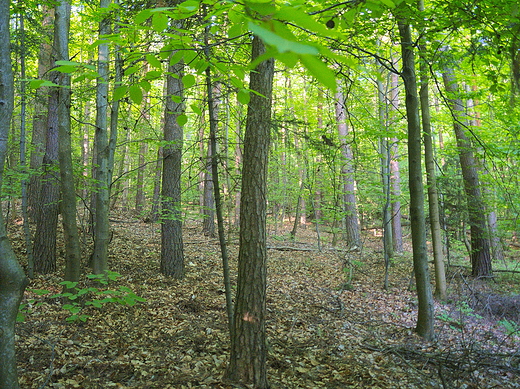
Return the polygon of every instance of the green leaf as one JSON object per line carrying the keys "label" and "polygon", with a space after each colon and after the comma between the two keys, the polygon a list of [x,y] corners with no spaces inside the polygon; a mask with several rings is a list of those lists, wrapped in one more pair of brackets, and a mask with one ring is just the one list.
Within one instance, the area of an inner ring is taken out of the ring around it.
{"label": "green leaf", "polygon": [[246,105],[249,103],[250,99],[250,95],[249,91],[245,89],[240,89],[237,95],[237,100],[242,104]]}
{"label": "green leaf", "polygon": [[282,62],[289,68],[293,68],[297,63],[299,59],[298,55],[294,53],[281,53],[276,56],[276,59],[280,60]]}
{"label": "green leaf", "polygon": [[151,15],[151,10],[149,9],[145,9],[141,11],[135,16],[134,21],[135,25],[139,25],[141,24],[148,19]]}
{"label": "green leaf", "polygon": [[311,54],[315,55],[318,54],[318,49],[313,46],[300,43],[286,39],[273,32],[251,22],[249,21],[248,26],[251,31],[262,39],[265,43],[274,47],[281,53],[288,52],[293,52],[299,54]]}
{"label": "green leaf", "polygon": [[239,36],[242,35],[248,31],[244,28],[245,24],[243,20],[242,18],[242,20],[234,24],[229,28],[227,33],[229,38],[234,38]]}
{"label": "green leaf", "polygon": [[119,86],[114,89],[113,96],[113,101],[117,101],[123,98],[126,94],[128,90],[128,87],[126,86]]}
{"label": "green leaf", "polygon": [[155,55],[151,54],[147,54],[146,57],[147,62],[153,67],[160,70],[161,68],[162,70],[162,64],[161,62]]}
{"label": "green leaf", "polygon": [[277,18],[291,22],[298,26],[313,32],[327,36],[330,36],[331,32],[324,24],[318,22],[306,13],[300,9],[291,6],[287,6],[280,9],[276,14]]}
{"label": "green leaf", "polygon": [[34,79],[29,82],[29,87],[32,89],[37,89],[41,87],[55,87],[60,86],[48,80],[44,80]]}
{"label": "green leaf", "polygon": [[191,107],[191,108],[194,113],[198,115],[202,115],[202,111],[198,104],[193,104],[189,106]]}
{"label": "green leaf", "polygon": [[184,86],[184,88],[189,88],[194,85],[195,85],[196,81],[195,77],[193,75],[189,74],[186,75],[182,77],[182,81]]}
{"label": "green leaf", "polygon": [[313,76],[321,83],[327,87],[333,92],[336,88],[336,78],[334,72],[324,63],[318,57],[310,55],[301,55],[300,59],[302,63]]}
{"label": "green leaf", "polygon": [[143,97],[143,93],[141,88],[137,85],[131,85],[129,88],[129,95],[131,99],[134,104],[139,105],[142,101]]}
{"label": "green leaf", "polygon": [[150,82],[146,80],[143,80],[138,83],[140,84],[138,84],[141,89],[147,92],[149,92],[151,89],[151,84]]}
{"label": "green leaf", "polygon": [[152,26],[155,31],[159,33],[160,33],[167,29],[168,25],[168,17],[163,13],[162,13],[157,12],[152,15]]}
{"label": "green leaf", "polygon": [[124,75],[126,76],[129,76],[135,73],[139,70],[139,68],[135,66],[132,66],[128,68],[124,71]]}
{"label": "green leaf", "polygon": [[178,125],[182,127],[187,123],[188,119],[186,115],[184,114],[180,114],[176,119]]}

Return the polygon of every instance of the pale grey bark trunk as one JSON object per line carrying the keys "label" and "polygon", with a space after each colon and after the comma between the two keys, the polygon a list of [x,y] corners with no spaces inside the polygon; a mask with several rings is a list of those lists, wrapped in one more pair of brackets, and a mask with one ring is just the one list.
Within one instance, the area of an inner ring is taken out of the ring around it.
{"label": "pale grey bark trunk", "polygon": [[[401,203],[399,199],[401,195],[401,183],[399,163],[399,140],[395,136],[390,139],[390,164],[391,204],[393,248],[395,252],[403,252],[403,247],[402,224]],[[399,86],[398,82],[399,78],[399,75],[392,72],[391,77],[390,104],[392,117],[390,125],[394,126],[396,124],[399,107],[399,94],[398,96]]]}
{"label": "pale grey bark trunk", "polygon": [[183,128],[178,124],[177,119],[184,111],[184,88],[181,80],[184,73],[184,62],[170,64],[166,78],[166,98],[164,120],[164,138],[165,144],[163,150],[162,195],[161,232],[161,251],[160,270],[162,274],[179,279],[184,278],[184,256],[182,230],[181,195],[181,172],[183,137]]}
{"label": "pale grey bark trunk", "polygon": [[[109,46],[106,42],[98,45],[98,71],[99,75],[96,93],[96,114],[95,149],[96,171],[95,180],[96,184],[95,199],[94,238],[94,249],[91,263],[93,274],[100,274],[108,270],[108,247],[110,238],[109,231],[109,203],[110,193],[109,170],[108,166],[109,158],[108,102],[109,86]],[[110,34],[110,18],[107,14],[100,22],[99,27],[99,36]],[[100,0],[100,9],[107,9],[110,4],[110,0]]]}
{"label": "pale grey bark trunk", "polygon": [[416,328],[417,334],[427,340],[434,339],[434,308],[428,266],[428,258],[426,240],[424,205],[424,189],[422,179],[421,129],[419,117],[419,100],[417,94],[417,84],[415,70],[415,59],[410,26],[404,17],[397,15],[400,38],[403,67],[401,75],[404,82],[406,111],[408,123],[408,153],[409,175],[410,207],[410,213],[412,237],[414,272],[415,276],[418,300],[418,318]]}
{"label": "pale grey bark trunk", "polygon": [[354,173],[354,156],[349,141],[349,131],[347,121],[347,110],[345,104],[345,94],[344,96],[342,81],[337,81],[337,88],[335,96],[335,115],[341,151],[342,159],[341,176],[342,182],[343,196],[342,194],[345,225],[345,240],[348,247],[361,247],[361,238],[356,196],[356,186]]}
{"label": "pale grey bark trunk", "polygon": [[[233,339],[231,343],[230,361],[224,377],[232,382],[244,385],[252,384],[256,389],[269,389],[266,363],[267,355],[266,332],[266,286],[267,268],[266,223],[267,167],[270,139],[272,92],[274,69],[274,59],[269,59],[260,63],[250,75],[250,89],[258,93],[251,93],[251,99],[248,107],[244,145],[244,158],[242,178],[242,199],[240,217],[240,245],[238,263],[237,293],[235,299]],[[255,35],[252,45],[252,60],[256,59],[265,52],[264,43]]]}
{"label": "pale grey bark trunk", "polygon": [[[390,259],[393,255],[393,236],[391,208],[391,193],[390,170],[390,144],[387,136],[382,136],[379,140],[380,166],[382,185],[382,192],[383,196],[382,201],[382,211],[383,243],[385,267],[385,273],[384,288],[388,290],[389,280],[388,281]],[[388,131],[388,103],[387,94],[382,81],[377,79],[378,95],[378,117],[381,128]],[[381,74],[384,71],[380,69]]]}
{"label": "pale grey bark trunk", "polygon": [[[6,230],[2,211],[0,205],[0,388],[13,389],[19,389],[17,373],[15,347],[15,325],[19,307],[27,281],[23,271],[12,249]],[[14,85],[10,54],[10,40],[9,25],[10,9],[8,0],[0,0],[0,188],[2,181],[9,133],[14,104]]]}

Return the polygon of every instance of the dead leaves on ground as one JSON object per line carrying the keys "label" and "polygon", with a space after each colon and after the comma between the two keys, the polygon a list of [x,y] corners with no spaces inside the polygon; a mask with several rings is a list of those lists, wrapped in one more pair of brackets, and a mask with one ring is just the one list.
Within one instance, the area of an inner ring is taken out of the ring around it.
{"label": "dead leaves on ground", "polygon": [[[407,291],[411,263],[409,259],[397,259],[391,270],[391,288],[383,291],[383,266],[381,256],[370,249],[370,243],[355,259],[361,263],[355,266],[348,290],[342,287],[346,280],[342,262],[336,251],[269,250],[268,307],[269,378],[273,388],[427,388],[518,387],[518,358],[495,372],[478,359],[479,353],[461,354],[470,347],[506,353],[518,346],[520,339],[506,338],[496,324],[484,319],[464,322],[463,332],[444,321],[437,320],[438,342],[425,343],[415,336],[413,330],[417,313],[417,304],[413,293]],[[204,239],[197,229],[187,229],[185,237],[186,279],[180,282],[158,275],[160,241],[158,225],[137,223],[114,223],[115,232],[111,246],[111,269],[123,275],[117,285],[125,285],[147,300],[132,307],[116,306],[88,309],[90,319],[85,323],[65,323],[66,314],[57,300],[46,300],[34,307],[24,322],[17,326],[17,348],[21,386],[27,388],[232,388],[221,381],[228,357],[228,338],[221,266],[217,241]],[[32,279],[26,298],[34,298],[29,289],[55,289],[60,279],[59,274]],[[237,246],[233,243],[229,248],[234,275],[236,270]],[[448,307],[438,304],[437,312],[453,314]],[[310,234],[307,247],[314,248]],[[452,365],[453,360],[460,360],[460,366]]]}

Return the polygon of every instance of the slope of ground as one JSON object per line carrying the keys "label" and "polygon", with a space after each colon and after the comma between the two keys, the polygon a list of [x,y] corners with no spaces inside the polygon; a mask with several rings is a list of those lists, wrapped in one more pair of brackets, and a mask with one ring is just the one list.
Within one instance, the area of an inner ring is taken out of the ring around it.
{"label": "slope of ground", "polygon": [[[297,243],[285,241],[272,235],[269,244],[268,302],[269,376],[273,388],[513,388],[520,387],[519,336],[507,334],[507,328],[494,317],[475,311],[470,300],[460,300],[461,296],[469,296],[468,291],[490,296],[493,285],[479,284],[469,279],[463,271],[449,272],[451,304],[436,304],[436,342],[423,342],[413,331],[417,310],[414,293],[409,291],[411,260],[407,254],[397,256],[390,269],[390,289],[383,291],[383,268],[380,238],[366,235],[364,250],[350,253],[325,246],[321,252],[316,249],[315,235],[308,229],[298,234]],[[60,293],[61,274],[39,276],[32,281],[26,293],[27,313],[24,321],[17,326],[17,347],[21,387],[27,388],[231,388],[221,382],[228,355],[228,340],[221,265],[217,240],[204,238],[198,226],[185,229],[186,278],[180,282],[158,274],[160,245],[159,225],[136,222],[115,222],[110,254],[110,268],[122,276],[107,287],[113,291],[124,285],[146,300],[135,305],[106,304],[99,308],[84,304],[98,296],[86,295],[81,313],[90,316],[86,322],[67,322],[68,313],[60,299],[37,295],[34,290],[45,289]],[[229,248],[234,276],[238,251],[236,239],[232,239]],[[21,252],[22,243],[13,231],[15,246]],[[507,323],[514,328],[515,323],[512,317]]]}

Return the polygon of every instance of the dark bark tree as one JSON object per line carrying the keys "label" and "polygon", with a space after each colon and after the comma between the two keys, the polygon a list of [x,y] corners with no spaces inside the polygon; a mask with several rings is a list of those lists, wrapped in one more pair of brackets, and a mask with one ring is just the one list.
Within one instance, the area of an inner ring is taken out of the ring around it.
{"label": "dark bark tree", "polygon": [[472,276],[477,277],[492,277],[492,267],[490,249],[490,242],[487,228],[486,211],[480,187],[479,176],[477,168],[478,164],[473,153],[473,147],[470,140],[466,134],[465,127],[465,123],[467,119],[464,105],[459,95],[459,88],[452,68],[446,68],[443,72],[443,79],[451,107],[453,118],[453,126],[456,137],[460,163],[463,178],[466,201],[469,218],[471,251],[470,254],[472,270]]}
{"label": "dark bark tree", "polygon": [[[70,110],[71,100],[71,82],[69,73],[59,73],[57,80],[59,86],[58,91],[57,111],[58,121],[57,120],[59,141],[58,150],[58,156],[60,171],[61,199],[61,209],[65,246],[65,269],[64,280],[76,282],[80,279],[80,261],[81,257],[76,217],[77,208],[72,159]],[[55,33],[54,44],[58,60],[69,61],[69,32],[71,5],[67,1],[63,0],[55,6]]]}
{"label": "dark bark tree", "polygon": [[[50,273],[56,271],[56,242],[60,194],[58,149],[59,151],[58,117],[58,111],[59,87],[54,87],[50,89],[48,99],[47,122],[47,128],[45,154],[43,160],[43,179],[40,188],[40,195],[35,209],[36,229],[33,243],[34,271],[37,273]],[[59,55],[57,51],[56,42],[53,42],[51,61],[52,64],[59,59]],[[51,81],[58,85],[60,74],[59,72],[52,72],[50,76]]]}
{"label": "dark bark tree", "polygon": [[184,89],[182,82],[182,77],[184,73],[184,62],[177,63],[169,65],[166,80],[166,98],[164,120],[164,136],[162,190],[161,194],[162,200],[161,223],[161,256],[160,269],[161,273],[179,279],[184,278],[184,253],[182,232],[181,199],[181,172],[183,137],[183,129],[176,120],[184,111],[184,103],[183,99]]}
{"label": "dark bark tree", "polygon": [[[0,388],[13,389],[19,389],[16,365],[15,344],[15,325],[19,307],[27,281],[24,273],[14,253],[7,235],[2,209],[0,203]],[[0,0],[0,188],[2,182],[7,146],[8,137],[14,105],[14,84],[11,64],[9,22],[10,15],[9,0]]]}
{"label": "dark bark tree", "polygon": [[426,340],[434,339],[434,308],[428,266],[428,259],[426,241],[424,202],[424,190],[422,176],[421,129],[419,115],[419,101],[417,93],[417,83],[415,69],[415,58],[410,25],[403,14],[399,14],[404,10],[400,7],[397,11],[397,18],[400,38],[403,67],[401,74],[404,83],[406,112],[408,124],[408,153],[409,175],[410,208],[413,254],[413,261],[418,300],[418,319],[415,331]]}
{"label": "dark bark tree", "polygon": [[[48,115],[47,111],[49,87],[40,87],[35,91],[34,106],[34,112],[32,124],[31,144],[30,169],[34,171],[39,171],[42,167],[45,153],[47,129],[47,119]],[[54,13],[54,7],[45,4],[42,9],[43,16],[42,25],[43,33],[38,55],[38,79],[43,80],[49,77],[48,73],[51,67],[52,43],[53,35]],[[36,220],[36,210],[38,206],[41,190],[42,176],[35,174],[31,176],[28,191],[28,206],[31,219]]]}
{"label": "dark bark tree", "polygon": [[[259,389],[268,388],[266,359],[267,351],[265,322],[266,310],[266,279],[267,267],[266,226],[267,166],[270,135],[272,92],[274,69],[274,59],[268,59],[260,63],[250,75],[250,89],[254,91],[248,106],[244,144],[240,221],[240,245],[238,263],[237,293],[234,310],[234,329],[231,344],[230,360],[225,377],[232,382],[243,384],[250,384]],[[255,35],[252,44],[252,61],[266,52],[262,40]]]}

